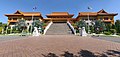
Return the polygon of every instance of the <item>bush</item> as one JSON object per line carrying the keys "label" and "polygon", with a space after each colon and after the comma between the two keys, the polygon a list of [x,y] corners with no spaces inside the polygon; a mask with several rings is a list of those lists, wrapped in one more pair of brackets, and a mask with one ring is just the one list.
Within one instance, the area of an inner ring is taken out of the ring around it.
{"label": "bush", "polygon": [[116,20],[115,24],[115,28],[117,33],[120,33],[120,20]]}
{"label": "bush", "polygon": [[90,26],[90,33],[94,33],[94,27],[92,26]]}
{"label": "bush", "polygon": [[10,34],[11,30],[12,29],[7,29],[7,34]]}
{"label": "bush", "polygon": [[120,36],[120,33],[115,34]]}
{"label": "bush", "polygon": [[71,23],[72,26],[78,26],[74,23]]}
{"label": "bush", "polygon": [[47,23],[43,23],[43,26],[47,26]]}
{"label": "bush", "polygon": [[112,33],[110,32],[104,32],[105,35],[110,35]]}
{"label": "bush", "polygon": [[116,30],[114,29],[110,29],[111,33],[114,34],[116,33]]}
{"label": "bush", "polygon": [[80,30],[76,29],[76,33],[79,33],[79,31]]}
{"label": "bush", "polygon": [[2,27],[0,27],[0,35],[2,32]]}
{"label": "bush", "polygon": [[14,31],[12,32],[14,33],[20,33],[20,31],[16,30]]}

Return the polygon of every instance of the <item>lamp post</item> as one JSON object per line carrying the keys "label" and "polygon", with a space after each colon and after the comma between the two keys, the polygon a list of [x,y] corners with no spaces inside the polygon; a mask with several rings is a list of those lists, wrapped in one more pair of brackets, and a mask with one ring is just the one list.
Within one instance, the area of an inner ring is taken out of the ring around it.
{"label": "lamp post", "polygon": [[[89,25],[90,21],[89,18],[90,20],[90,15],[88,11],[88,35],[89,33]],[[88,6],[88,10],[91,10],[93,8],[89,7]]]}

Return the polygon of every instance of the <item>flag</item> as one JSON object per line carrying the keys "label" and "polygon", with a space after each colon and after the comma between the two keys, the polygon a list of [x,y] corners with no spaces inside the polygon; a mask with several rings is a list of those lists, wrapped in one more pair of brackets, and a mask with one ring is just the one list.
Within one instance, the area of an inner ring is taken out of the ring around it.
{"label": "flag", "polygon": [[33,7],[33,10],[36,10],[37,8],[38,7]]}
{"label": "flag", "polygon": [[88,7],[88,9],[93,9],[90,7]]}

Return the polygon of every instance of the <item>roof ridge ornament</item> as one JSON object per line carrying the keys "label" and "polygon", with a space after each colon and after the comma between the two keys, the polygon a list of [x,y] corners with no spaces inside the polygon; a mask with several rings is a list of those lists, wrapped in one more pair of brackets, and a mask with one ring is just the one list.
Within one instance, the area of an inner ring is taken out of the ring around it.
{"label": "roof ridge ornament", "polygon": [[13,14],[23,14],[23,12],[22,12],[19,10],[18,10]]}
{"label": "roof ridge ornament", "polygon": [[96,13],[108,13],[103,9],[101,9],[101,10]]}

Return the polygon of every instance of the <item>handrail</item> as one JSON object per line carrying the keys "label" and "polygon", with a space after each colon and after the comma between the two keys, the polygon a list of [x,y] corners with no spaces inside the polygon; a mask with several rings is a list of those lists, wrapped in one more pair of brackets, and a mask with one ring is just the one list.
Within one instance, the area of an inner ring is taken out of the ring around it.
{"label": "handrail", "polygon": [[69,26],[73,33],[74,34],[76,35],[75,29],[74,28],[68,20],[67,22],[68,26]]}
{"label": "handrail", "polygon": [[50,26],[54,23],[51,21],[46,27],[44,31],[43,35],[45,35]]}

